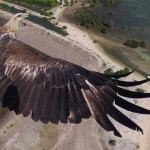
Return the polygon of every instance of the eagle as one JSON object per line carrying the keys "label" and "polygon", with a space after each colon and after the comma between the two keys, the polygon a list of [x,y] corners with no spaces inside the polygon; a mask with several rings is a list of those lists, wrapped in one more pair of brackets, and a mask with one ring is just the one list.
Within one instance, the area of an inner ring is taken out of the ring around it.
{"label": "eagle", "polygon": [[126,98],[146,98],[150,97],[150,93],[141,93],[128,90],[123,87],[128,87],[140,85],[149,81],[150,77],[140,81],[124,81],[119,79],[128,76],[136,70],[120,75],[110,75],[98,72],[88,70],[80,66],[67,61],[49,56],[28,45],[17,39],[17,34],[20,22],[30,14],[26,13],[17,13],[3,26],[0,29],[0,102],[3,107],[7,107],[10,111],[14,111],[17,115],[21,114],[25,117],[31,114],[31,118],[35,121],[40,121],[45,124],[50,122],[55,124],[62,123],[69,123],[67,122],[78,124],[84,119],[92,117],[97,121],[97,123],[107,131],[113,131],[115,136],[122,137],[119,132],[110,120],[108,115],[121,124],[129,128],[143,133],[143,130],[135,123],[126,116],[119,110],[117,109],[116,105],[128,111],[143,114],[150,114],[150,110],[138,106],[126,100]]}

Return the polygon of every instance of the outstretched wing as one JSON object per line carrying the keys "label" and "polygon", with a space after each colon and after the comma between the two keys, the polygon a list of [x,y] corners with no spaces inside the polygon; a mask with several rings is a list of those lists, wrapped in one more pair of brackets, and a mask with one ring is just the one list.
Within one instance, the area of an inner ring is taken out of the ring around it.
{"label": "outstretched wing", "polygon": [[44,54],[29,46],[15,39],[13,39],[6,43],[6,45],[0,56],[0,97],[3,107],[8,107],[10,110],[14,110],[18,114],[23,114],[23,116],[27,116],[31,114],[33,120],[37,121],[39,120],[45,123],[51,122],[57,124],[59,121],[63,123],[67,123],[68,121],[72,123],[80,123],[83,118],[88,118],[92,115],[98,123],[107,131],[113,131],[116,136],[121,136],[120,134],[110,121],[107,116],[108,115],[115,119],[117,121],[133,130],[138,130],[142,132],[142,129],[118,110],[114,105],[114,102],[119,106],[127,110],[132,111],[138,113],[146,114],[150,114],[150,111],[135,105],[127,101],[120,97],[121,96],[127,97],[136,98],[150,97],[150,93],[138,93],[129,91],[121,88],[120,86],[133,86],[141,84],[150,80],[148,79],[142,81],[132,82],[119,81],[118,78],[128,75],[133,72],[119,76],[113,76],[107,75],[100,73],[87,70],[79,66],[59,59],[53,58]]}

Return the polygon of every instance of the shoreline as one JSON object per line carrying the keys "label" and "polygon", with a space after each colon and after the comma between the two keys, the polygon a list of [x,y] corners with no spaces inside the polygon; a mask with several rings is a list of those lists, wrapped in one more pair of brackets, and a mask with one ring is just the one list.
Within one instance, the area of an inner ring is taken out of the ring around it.
{"label": "shoreline", "polygon": [[[75,25],[68,22],[62,22],[62,19],[60,23],[59,21],[59,24],[68,26],[67,27],[68,32],[70,36],[70,37],[76,41],[76,40],[81,42],[80,39],[74,37],[78,36],[82,36],[84,40],[82,43],[85,46],[87,46],[86,43],[89,43],[95,48],[91,49],[93,53],[97,55],[112,65],[113,69],[117,69],[115,70],[121,69],[124,67],[126,67],[126,65],[122,62],[107,54],[104,49],[100,44],[94,43],[93,42],[94,38],[92,38],[90,34],[84,30],[83,31]],[[125,139],[130,137],[130,139],[126,144],[126,141],[122,141],[124,146],[124,143],[126,146],[121,150],[127,149],[125,148],[131,149],[131,147],[126,145],[130,145],[132,140],[137,142],[137,147],[140,146],[140,150],[149,150],[150,144],[148,144],[148,138],[150,131],[149,127],[150,121],[147,125],[147,120],[149,117],[145,115],[143,118],[138,119],[141,120],[143,128],[145,134],[141,136],[142,135],[134,135],[127,132],[128,136],[125,135],[126,138]],[[135,72],[128,77],[126,78],[129,80],[133,80],[138,79],[136,80],[141,80],[145,78],[142,74],[138,72]],[[143,100],[143,102],[138,102],[139,105],[148,109],[150,109],[150,102],[147,101],[149,100]],[[144,88],[147,92],[149,91],[150,83],[148,83],[141,86],[140,87]],[[131,116],[130,117],[133,119]],[[130,114],[132,114],[131,112]],[[125,130],[126,132],[126,129]],[[121,143],[121,140],[120,141]]]}
{"label": "shoreline", "polygon": [[[84,31],[85,32],[89,33],[90,36],[95,37],[91,39],[93,39],[96,40],[99,45],[105,50],[105,54],[112,58],[119,63],[123,64],[130,68],[134,69],[138,66],[141,66],[138,68],[138,72],[144,76],[149,75],[150,73],[150,71],[147,70],[147,68],[149,68],[150,59],[148,57],[150,53],[148,44],[147,42],[147,47],[143,49],[144,48],[136,48],[136,49],[128,47],[123,44],[126,40],[132,38],[131,34],[127,36],[124,36],[124,32],[128,32],[128,30],[132,31],[131,27],[130,29],[122,29],[119,25],[111,28],[111,30],[110,28],[106,34],[105,34],[97,32],[97,30],[87,29],[86,28],[79,25],[76,25],[76,22],[74,17],[70,17],[71,13],[73,15],[77,6],[72,6],[74,7],[68,7],[67,11],[65,11],[58,21],[68,23],[77,28]],[[116,34],[114,37],[113,34]]]}

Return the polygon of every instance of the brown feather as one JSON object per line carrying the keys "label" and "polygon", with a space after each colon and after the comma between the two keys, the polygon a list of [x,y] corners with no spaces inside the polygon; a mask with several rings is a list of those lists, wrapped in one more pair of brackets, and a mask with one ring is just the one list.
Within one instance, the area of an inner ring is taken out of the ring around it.
{"label": "brown feather", "polygon": [[[52,122],[56,124],[60,121],[67,124],[68,120],[72,123],[80,123],[83,118],[88,118],[92,115],[95,119],[105,130],[110,131],[114,131],[114,135],[121,136],[120,134],[113,125],[108,118],[107,115],[108,114],[113,117],[119,122],[125,125],[130,128],[134,128],[138,126],[130,121],[124,116],[114,108],[113,103],[118,91],[120,95],[128,97],[128,93],[130,97],[150,97],[150,93],[143,94],[139,94],[118,88],[116,79],[130,74],[131,72],[127,74],[119,76],[111,76],[96,72],[86,70],[86,69],[79,66],[66,61],[48,56],[47,55],[16,39],[7,36],[0,40],[0,97],[2,101],[3,106],[7,107],[11,110],[13,110],[17,113],[21,113],[26,117],[31,111],[32,119],[36,121],[40,120],[44,123]],[[136,83],[132,83],[118,82],[118,84],[127,85],[139,85],[149,80],[147,80],[140,82]],[[127,123],[126,123],[120,119],[120,115],[126,119]],[[149,114],[149,111],[145,109],[144,113]],[[136,106],[133,107],[136,109]]]}

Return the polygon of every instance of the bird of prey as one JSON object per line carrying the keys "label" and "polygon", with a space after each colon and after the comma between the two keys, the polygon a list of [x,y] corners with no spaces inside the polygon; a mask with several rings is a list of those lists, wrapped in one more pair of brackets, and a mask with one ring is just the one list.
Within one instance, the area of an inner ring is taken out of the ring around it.
{"label": "bird of prey", "polygon": [[118,79],[129,75],[134,71],[121,75],[109,75],[98,72],[90,71],[78,65],[56,58],[49,56],[18,40],[16,35],[18,30],[20,21],[29,15],[26,13],[18,13],[11,18],[4,26],[0,28],[0,101],[3,107],[8,107],[11,112],[12,110],[17,114],[21,114],[25,117],[31,114],[31,116],[34,121],[40,121],[46,124],[50,122],[55,124],[68,122],[77,124],[81,122],[83,118],[86,119],[92,116],[102,128],[108,131],[113,131],[115,135],[121,137],[121,135],[109,119],[108,115],[123,125],[131,129],[143,132],[141,128],[117,109],[115,105],[117,105],[122,108],[129,111],[142,114],[150,114],[150,110],[141,107],[133,104],[123,98],[146,98],[150,97],[150,93],[140,93],[127,90],[121,87],[137,86],[150,80],[150,78],[139,81],[123,81]]}

